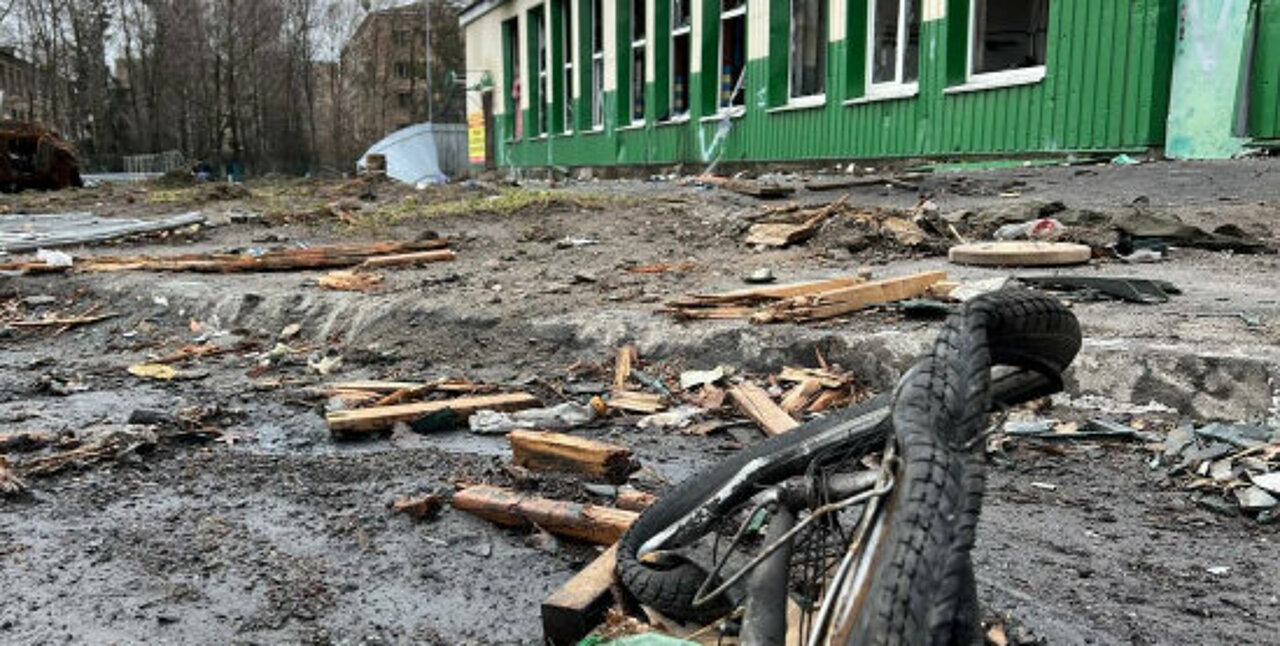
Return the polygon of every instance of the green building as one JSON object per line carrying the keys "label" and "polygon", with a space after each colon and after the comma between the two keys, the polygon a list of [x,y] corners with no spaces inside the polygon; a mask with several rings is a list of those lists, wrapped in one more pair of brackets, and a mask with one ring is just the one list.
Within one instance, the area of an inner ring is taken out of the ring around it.
{"label": "green building", "polygon": [[1280,0],[478,0],[464,11],[469,82],[469,103],[473,161],[501,167],[649,165],[838,160],[928,156],[1046,154],[1164,150],[1185,157],[1226,156],[1280,139]]}

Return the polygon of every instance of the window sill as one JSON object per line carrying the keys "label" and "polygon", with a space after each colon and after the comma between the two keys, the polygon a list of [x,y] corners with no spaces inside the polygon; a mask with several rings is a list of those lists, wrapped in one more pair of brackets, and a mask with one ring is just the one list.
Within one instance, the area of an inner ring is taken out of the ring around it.
{"label": "window sill", "polygon": [[691,120],[688,113],[657,122],[655,125],[660,126],[681,125],[689,123]]}
{"label": "window sill", "polygon": [[699,122],[706,123],[718,122],[727,116],[729,119],[737,119],[743,117],[746,112],[745,106],[735,106],[729,109],[720,111],[714,114],[699,118]]}
{"label": "window sill", "polygon": [[864,96],[844,101],[843,106],[854,106],[880,102],[916,98],[919,94],[918,85],[914,84],[906,85],[905,84],[879,87],[872,86]]}
{"label": "window sill", "polygon": [[584,136],[589,135],[600,135],[604,133],[604,129],[603,126],[597,126],[587,130],[578,133]]}
{"label": "window sill", "polygon": [[765,110],[767,113],[771,114],[818,108],[823,108],[826,104],[826,95],[812,95],[814,96],[799,97],[793,98],[786,104]]}
{"label": "window sill", "polygon": [[633,122],[633,123],[615,128],[615,132],[624,132],[641,130],[645,128],[646,124],[645,122]]}
{"label": "window sill", "polygon": [[976,75],[970,76],[967,82],[961,85],[945,88],[943,94],[957,94],[1033,84],[1041,82],[1046,76],[1046,66],[1037,67]]}

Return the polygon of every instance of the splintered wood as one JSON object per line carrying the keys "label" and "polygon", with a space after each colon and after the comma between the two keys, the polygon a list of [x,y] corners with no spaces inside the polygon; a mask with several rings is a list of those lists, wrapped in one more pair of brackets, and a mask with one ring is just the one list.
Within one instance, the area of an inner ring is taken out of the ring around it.
{"label": "splintered wood", "polygon": [[454,495],[452,503],[455,508],[503,525],[522,527],[536,525],[550,532],[601,545],[611,545],[617,541],[636,518],[638,513],[608,507],[542,498],[523,494],[512,490],[486,485],[479,485],[466,488]]}
{"label": "splintered wood", "polygon": [[487,409],[509,411],[538,406],[540,400],[526,392],[465,397],[452,399],[348,410],[335,411],[327,414],[326,418],[330,431],[337,434],[345,434],[388,430],[398,422],[411,422],[431,413],[448,409],[463,422],[476,410]]}
{"label": "splintered wood", "polygon": [[799,426],[798,422],[776,404],[764,390],[753,384],[746,382],[732,386],[728,391],[728,394],[740,411],[755,422],[769,436],[778,435]]}
{"label": "splintered wood", "polygon": [[797,211],[796,216],[803,219],[795,223],[763,223],[752,225],[744,242],[749,245],[757,245],[771,247],[783,247],[803,241],[813,236],[818,230],[823,222],[836,213],[844,209],[846,205],[846,198],[843,198],[820,208]]}
{"label": "splintered wood", "polygon": [[932,286],[946,280],[946,272],[935,271],[873,281],[854,276],[848,276],[786,285],[738,290],[720,294],[695,295],[669,302],[663,311],[683,319],[750,318],[753,322],[808,321],[836,317],[869,307],[917,297],[927,293]]}

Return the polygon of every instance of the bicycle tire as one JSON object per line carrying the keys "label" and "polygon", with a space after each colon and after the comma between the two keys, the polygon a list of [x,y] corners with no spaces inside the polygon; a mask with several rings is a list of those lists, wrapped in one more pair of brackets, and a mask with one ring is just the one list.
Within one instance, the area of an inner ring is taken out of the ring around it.
{"label": "bicycle tire", "polygon": [[900,477],[878,520],[884,535],[866,555],[866,584],[851,600],[834,634],[834,643],[886,645],[967,643],[977,628],[977,607],[970,559],[985,480],[982,464],[969,446],[983,427],[991,398],[990,368],[997,362],[1010,362],[1060,375],[1079,349],[1079,329],[1074,317],[1055,299],[1020,291],[977,298],[948,319],[932,349],[903,380],[895,394],[892,420],[902,462]]}
{"label": "bicycle tire", "polygon": [[[889,406],[890,399],[883,396],[756,444],[683,481],[643,513],[620,540],[617,568],[620,583],[638,600],[677,620],[706,623],[729,613],[734,605],[722,597],[695,609],[691,602],[707,574],[699,565],[683,559],[662,563],[644,563],[638,558],[641,546],[667,527],[705,505],[713,495],[755,461],[766,461],[767,465],[750,473],[735,494],[716,502],[713,513],[729,509],[754,494],[754,487],[769,485],[803,472],[812,456],[786,451],[840,425]],[[1074,318],[1051,308],[1029,307],[1025,293],[998,292],[966,307],[966,311],[974,307],[1000,309],[1002,303],[1014,312],[1013,316],[996,319],[991,335],[997,349],[992,355],[993,362],[1023,369],[999,376],[990,382],[993,399],[1010,406],[1060,389],[1060,370],[1071,362],[1079,348],[1079,328]],[[887,415],[873,425],[851,432],[844,441],[871,447],[886,440],[891,429]],[[1017,323],[1016,318],[1030,315],[1035,321]]]}

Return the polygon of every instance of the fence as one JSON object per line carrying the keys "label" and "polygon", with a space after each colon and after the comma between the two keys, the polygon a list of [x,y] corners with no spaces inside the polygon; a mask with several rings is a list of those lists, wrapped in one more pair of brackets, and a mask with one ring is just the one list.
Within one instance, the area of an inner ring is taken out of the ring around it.
{"label": "fence", "polygon": [[451,178],[459,177],[468,169],[467,128],[465,124],[445,124],[437,123],[432,125],[440,170],[447,176]]}
{"label": "fence", "polygon": [[122,156],[123,170],[127,173],[165,173],[175,169],[187,167],[186,159],[181,152],[173,150],[160,153]]}

